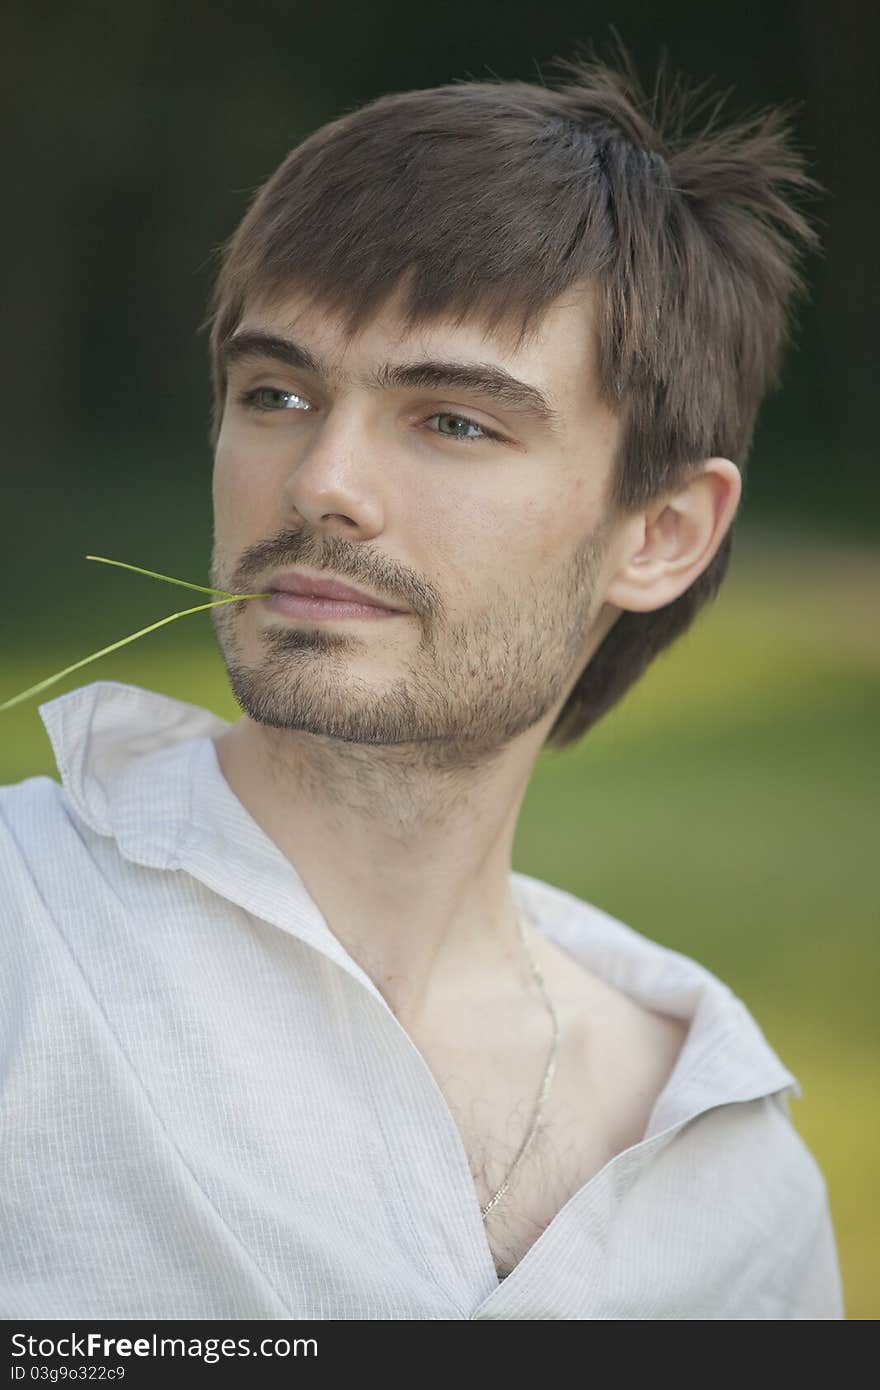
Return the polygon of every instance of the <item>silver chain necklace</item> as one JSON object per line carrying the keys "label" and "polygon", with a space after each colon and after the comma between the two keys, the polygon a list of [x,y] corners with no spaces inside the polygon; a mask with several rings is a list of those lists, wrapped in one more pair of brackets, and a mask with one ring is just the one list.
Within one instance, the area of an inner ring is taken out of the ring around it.
{"label": "silver chain necklace", "polygon": [[529,960],[533,976],[543,996],[553,1022],[553,1040],[545,1074],[537,1101],[530,1130],[502,1185],[486,1205],[480,1209],[483,1220],[507,1192],[511,1179],[528,1149],[536,1133],[543,1105],[546,1098],[555,1069],[559,1029],[557,1014],[545,987],[542,973],[537,965],[527,944],[522,917],[517,912],[517,922],[523,947]]}

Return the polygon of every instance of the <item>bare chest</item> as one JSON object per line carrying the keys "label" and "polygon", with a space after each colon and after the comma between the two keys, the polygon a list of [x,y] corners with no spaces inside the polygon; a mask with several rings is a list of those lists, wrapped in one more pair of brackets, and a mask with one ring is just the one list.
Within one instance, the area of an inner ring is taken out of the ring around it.
{"label": "bare chest", "polygon": [[[555,1072],[538,1127],[502,1198],[484,1218],[484,1228],[499,1277],[504,1277],[515,1267],[570,1198],[616,1155],[642,1139],[655,1103],[671,1073],[686,1038],[687,1027],[679,1021],[629,1005],[612,1009],[596,1024],[572,1001],[559,1011],[560,1034]],[[460,1036],[457,1040],[419,1044],[451,1111],[463,1144],[480,1206],[484,1208],[504,1182],[530,1131],[552,1039],[551,1024],[535,1017],[519,1037],[508,1028],[502,1035]]]}

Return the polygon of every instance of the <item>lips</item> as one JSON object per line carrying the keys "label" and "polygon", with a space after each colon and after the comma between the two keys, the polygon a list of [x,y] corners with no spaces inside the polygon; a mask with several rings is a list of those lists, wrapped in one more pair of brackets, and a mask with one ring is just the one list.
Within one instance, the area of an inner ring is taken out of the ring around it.
{"label": "lips", "polygon": [[274,592],[286,592],[302,596],[322,598],[327,600],[365,605],[397,612],[405,611],[396,608],[392,605],[363,591],[333,579],[324,579],[314,578],[302,572],[292,571],[277,576],[267,587]]}

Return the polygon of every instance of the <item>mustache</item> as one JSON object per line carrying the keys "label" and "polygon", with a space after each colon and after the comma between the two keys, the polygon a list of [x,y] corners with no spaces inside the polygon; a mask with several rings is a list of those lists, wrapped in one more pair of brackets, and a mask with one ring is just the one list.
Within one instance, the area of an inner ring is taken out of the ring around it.
{"label": "mustache", "polygon": [[308,532],[287,532],[254,544],[244,551],[232,575],[230,588],[234,592],[253,592],[265,574],[281,569],[303,567],[378,593],[390,603],[397,602],[418,614],[430,615],[440,607],[439,597],[431,585],[387,557],[368,552],[361,546],[333,537],[318,538]]}

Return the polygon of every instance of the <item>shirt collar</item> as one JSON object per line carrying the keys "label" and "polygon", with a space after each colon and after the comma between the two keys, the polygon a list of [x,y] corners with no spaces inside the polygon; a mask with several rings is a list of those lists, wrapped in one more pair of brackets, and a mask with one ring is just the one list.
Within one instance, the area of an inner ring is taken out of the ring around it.
{"label": "shirt collar", "polygon": [[380,992],[333,935],[294,867],[234,794],[220,768],[212,739],[232,725],[204,708],[127,683],[99,680],[38,706],[54,752],[62,786],[77,817],[97,834],[113,838],[124,859],[154,869],[187,871],[211,889],[254,914],[309,942],[341,963],[381,999]]}
{"label": "shirt collar", "polygon": [[[96,681],[38,706],[53,749],[61,782],[78,817],[97,834],[114,837],[127,857],[155,867],[173,867],[181,835],[191,819],[188,765],[194,738],[211,737],[229,727],[228,722],[198,706],[123,682]],[[158,777],[162,783],[161,802],[148,794]]]}
{"label": "shirt collar", "polygon": [[[383,995],[335,937],[292,864],[241,804],[222,774],[212,739],[232,725],[207,709],[141,687],[114,681],[96,681],[38,706],[54,752],[62,787],[75,814],[97,834],[114,838],[123,857],[154,869],[184,869],[226,899],[312,944],[353,974],[387,1008]],[[802,1095],[798,1080],[781,1062],[743,1002],[718,977],[694,960],[647,938],[602,910],[551,884],[513,871],[511,888],[520,907],[551,940],[581,960],[588,969],[650,1008],[693,1019],[688,1042],[651,1118],[650,1133],[682,1116],[727,1101],[744,1101],[784,1089]]]}

